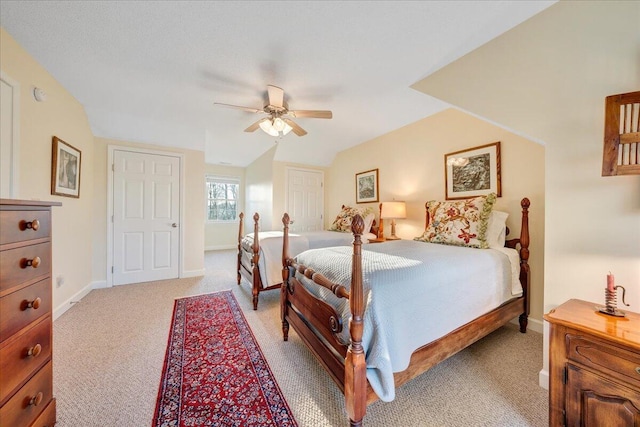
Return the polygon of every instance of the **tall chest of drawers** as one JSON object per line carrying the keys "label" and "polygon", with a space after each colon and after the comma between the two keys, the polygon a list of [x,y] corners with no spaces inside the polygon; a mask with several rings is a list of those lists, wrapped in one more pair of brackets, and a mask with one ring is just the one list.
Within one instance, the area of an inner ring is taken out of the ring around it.
{"label": "tall chest of drawers", "polygon": [[51,208],[61,203],[0,199],[0,427],[20,427],[24,426],[49,427],[55,425],[56,415],[55,400],[53,396],[52,369],[52,287]]}

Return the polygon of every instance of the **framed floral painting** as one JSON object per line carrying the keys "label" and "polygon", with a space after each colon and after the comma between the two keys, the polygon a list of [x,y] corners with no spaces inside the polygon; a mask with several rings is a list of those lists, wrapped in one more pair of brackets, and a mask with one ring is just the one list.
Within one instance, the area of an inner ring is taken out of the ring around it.
{"label": "framed floral painting", "polygon": [[355,175],[356,183],[356,203],[378,202],[379,198],[378,191],[378,169],[374,169],[367,171],[358,173]]}

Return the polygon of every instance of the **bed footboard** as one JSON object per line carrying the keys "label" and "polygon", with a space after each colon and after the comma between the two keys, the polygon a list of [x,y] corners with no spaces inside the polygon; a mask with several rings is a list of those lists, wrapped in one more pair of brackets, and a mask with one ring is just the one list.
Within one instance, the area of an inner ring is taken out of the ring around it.
{"label": "bed footboard", "polygon": [[[367,397],[366,361],[362,343],[364,306],[361,259],[362,234],[365,222],[359,214],[354,217],[352,227],[354,237],[352,262],[351,289],[350,293],[344,286],[333,283],[312,269],[296,263],[289,255],[288,238],[289,215],[285,213],[283,217],[283,285],[281,291],[281,316],[284,341],[288,340],[288,331],[290,322],[317,358],[325,367],[344,393],[347,412],[352,426],[361,426],[366,411]],[[352,317],[349,323],[350,343],[347,347],[339,343],[335,336],[335,332],[342,328],[340,317],[334,309],[304,289],[303,285],[295,278],[296,270],[317,284],[332,291],[336,296],[349,299]]]}
{"label": "bed footboard", "polygon": [[[253,309],[257,310],[260,292],[267,290],[275,289],[280,287],[279,283],[273,286],[265,287],[262,281],[259,268],[260,256],[259,229],[259,221],[260,217],[258,213],[253,214],[254,226],[254,230],[253,243],[250,250],[245,249],[242,245],[242,240],[244,236],[244,214],[240,213],[240,218],[238,236],[237,281],[239,286],[243,276],[252,284],[252,297]],[[243,257],[246,252],[251,260],[249,267],[243,263]]]}

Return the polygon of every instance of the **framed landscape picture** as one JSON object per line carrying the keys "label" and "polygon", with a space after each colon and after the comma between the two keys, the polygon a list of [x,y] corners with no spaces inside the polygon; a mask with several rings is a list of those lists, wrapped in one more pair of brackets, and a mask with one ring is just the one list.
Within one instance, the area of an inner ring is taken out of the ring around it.
{"label": "framed landscape picture", "polygon": [[501,197],[501,186],[500,141],[494,143],[446,154],[444,155],[446,200],[463,199],[495,192],[497,196]]}
{"label": "framed landscape picture", "polygon": [[379,198],[378,193],[378,169],[375,169],[355,174],[356,184],[356,203],[378,202]]}
{"label": "framed landscape picture", "polygon": [[52,159],[51,182],[51,194],[56,195],[70,197],[79,198],[80,184],[81,152],[73,146],[54,136],[52,144]]}

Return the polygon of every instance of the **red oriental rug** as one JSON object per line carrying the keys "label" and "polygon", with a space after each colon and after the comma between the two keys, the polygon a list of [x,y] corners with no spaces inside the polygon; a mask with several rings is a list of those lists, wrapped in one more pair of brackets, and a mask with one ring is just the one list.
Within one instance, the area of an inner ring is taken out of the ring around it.
{"label": "red oriental rug", "polygon": [[177,426],[297,426],[291,412],[255,338],[232,292],[224,291],[210,294],[184,298],[176,300],[152,427]]}

